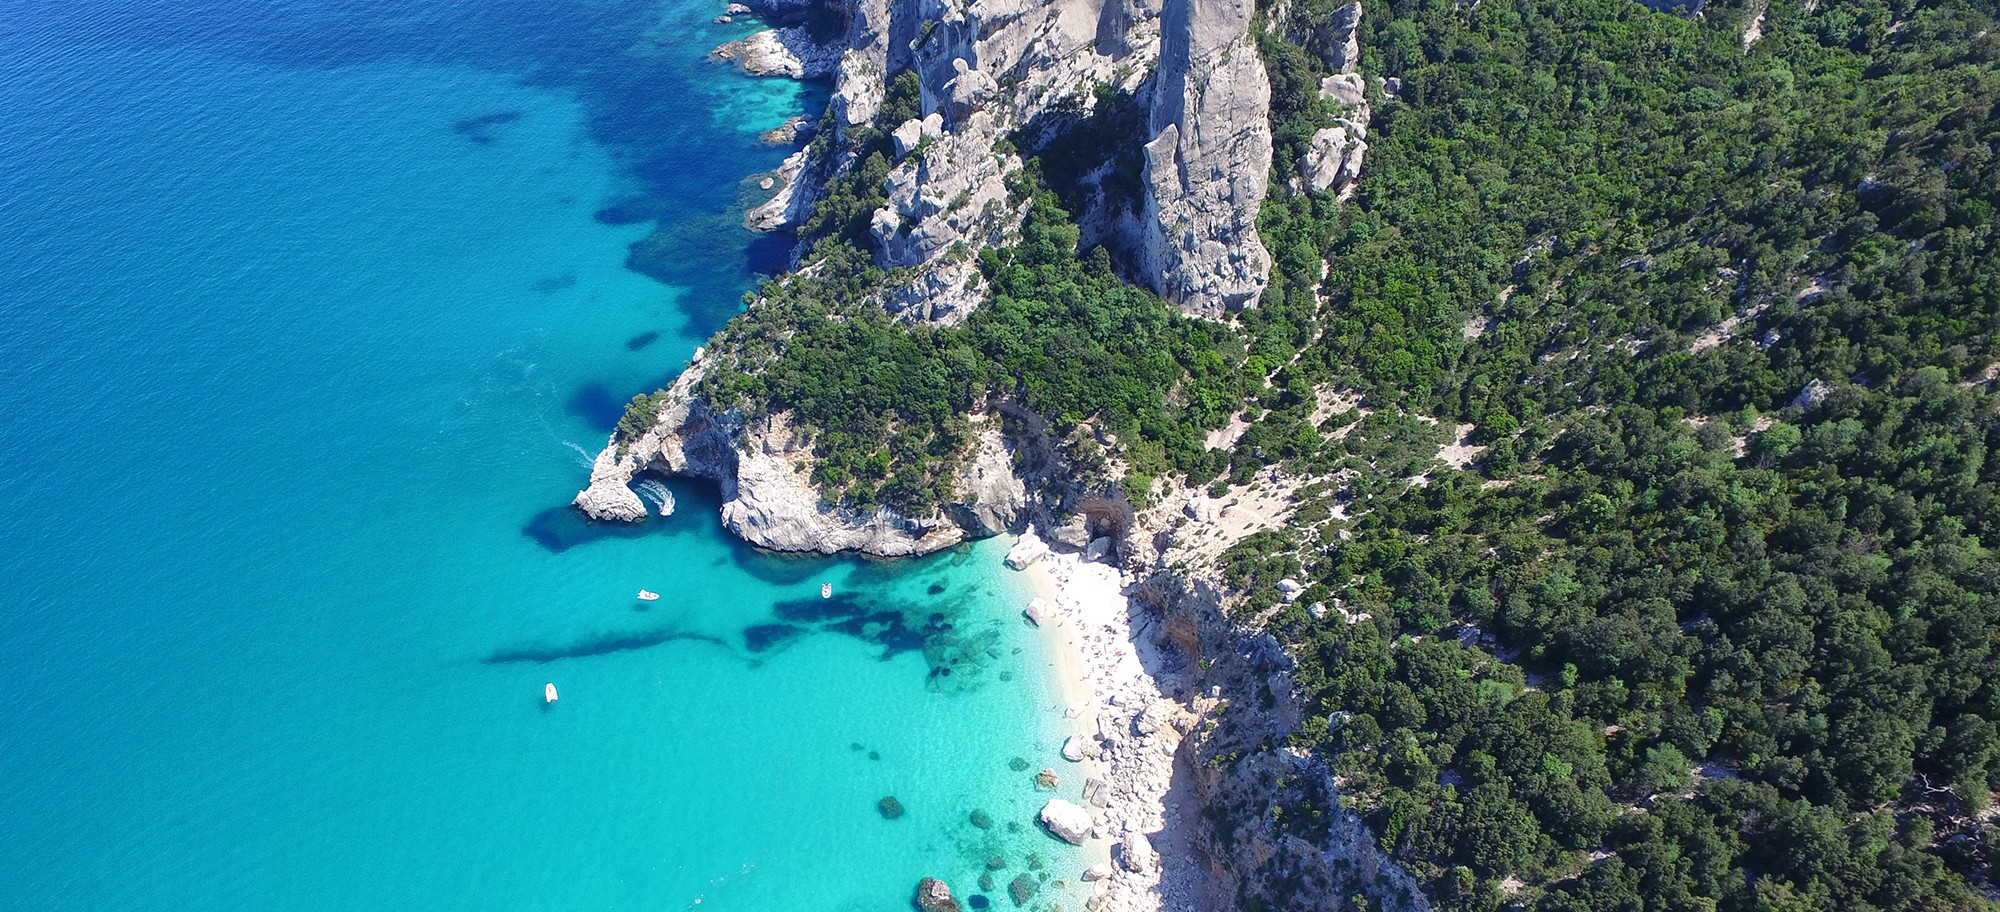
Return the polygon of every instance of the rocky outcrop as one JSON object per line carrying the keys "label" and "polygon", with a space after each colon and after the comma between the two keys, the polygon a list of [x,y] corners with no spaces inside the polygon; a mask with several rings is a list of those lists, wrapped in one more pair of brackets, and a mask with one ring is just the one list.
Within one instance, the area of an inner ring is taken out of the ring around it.
{"label": "rocky outcrop", "polygon": [[1300,165],[1301,175],[1312,192],[1322,192],[1336,188],[1344,189],[1358,180],[1363,158],[1367,149],[1365,124],[1342,118],[1335,126],[1318,130],[1312,138],[1307,154]]}
{"label": "rocky outcrop", "polygon": [[1008,531],[1020,525],[1028,498],[1025,485],[1014,472],[1012,448],[997,426],[985,424],[978,433],[972,454],[955,472],[955,488],[962,500],[954,518],[974,534],[989,535]]}
{"label": "rocky outcrop", "polygon": [[633,475],[622,462],[617,446],[608,446],[595,457],[589,486],[577,494],[573,502],[578,509],[591,518],[608,521],[635,522],[645,519],[647,512],[644,502],[629,484]]}
{"label": "rocky outcrop", "polygon": [[733,61],[744,73],[753,76],[776,76],[792,78],[825,78],[834,74],[843,50],[841,46],[818,43],[806,29],[799,27],[762,30],[744,39],[723,44],[710,53],[717,60]]}
{"label": "rocky outcrop", "polygon": [[[1210,500],[1172,486],[1139,515],[1125,541],[1126,592],[1133,604],[1131,640],[1142,656],[1156,649],[1150,670],[1158,689],[1130,688],[1098,701],[1101,753],[1113,767],[1111,800],[1098,832],[1122,835],[1111,856],[1122,872],[1113,884],[1150,884],[1158,902],[1125,903],[1110,908],[1144,909],[1228,908],[1232,897],[1254,899],[1262,908],[1300,912],[1325,908],[1325,897],[1363,894],[1382,909],[1409,912],[1427,907],[1413,880],[1380,848],[1359,816],[1341,808],[1334,779],[1320,758],[1284,746],[1299,728],[1304,710],[1297,697],[1291,657],[1256,617],[1233,614],[1237,598],[1197,545],[1203,539],[1183,526],[1184,508]],[[1146,802],[1132,783],[1150,783],[1163,791],[1163,827],[1152,819],[1120,820],[1121,809]],[[1279,812],[1306,806],[1323,809],[1321,834],[1308,838],[1278,822]]]}
{"label": "rocky outcrop", "polygon": [[1146,190],[1139,257],[1140,274],[1162,295],[1188,313],[1214,318],[1256,304],[1268,282],[1270,259],[1254,227],[1265,194],[1272,152],[1268,118],[1270,88],[1267,76],[1248,29],[1253,8],[1251,0],[1165,0],[1161,16],[1161,47],[1149,116],[1152,138],[1145,146],[1144,182]]}
{"label": "rocky outcrop", "polygon": [[[753,72],[834,79],[828,110],[838,141],[867,126],[891,133],[896,162],[883,187],[886,201],[868,222],[880,265],[912,268],[908,281],[882,295],[884,307],[908,319],[952,323],[978,305],[983,289],[970,255],[980,247],[1005,243],[1021,222],[1026,206],[1009,200],[1004,176],[1023,163],[1000,141],[1032,126],[1029,137],[1088,108],[1099,84],[1148,100],[1140,213],[1080,213],[1093,235],[1130,252],[1131,275],[1190,313],[1214,317],[1255,304],[1269,280],[1270,257],[1254,230],[1272,156],[1268,121],[1269,83],[1249,30],[1252,0],[1166,0],[1155,10],[1151,0],[1005,0],[959,5],[926,0],[835,0],[848,25],[843,44],[819,45],[801,27],[766,31],[718,50]],[[745,219],[756,230],[781,230],[801,225],[826,180],[859,167],[858,157],[839,141],[805,150],[776,174],[779,192]],[[1364,119],[1354,129],[1317,139],[1309,166],[1314,187],[1332,187],[1359,172]],[[916,74],[922,113],[913,124],[877,124],[891,77]]]}
{"label": "rocky outcrop", "polygon": [[[885,506],[863,511],[825,502],[810,477],[814,463],[810,448],[792,432],[782,413],[747,422],[738,412],[714,410],[693,391],[706,370],[702,363],[686,371],[668,392],[654,427],[632,440],[613,440],[594,462],[591,482],[572,502],[593,520],[632,522],[645,518],[645,504],[630,487],[640,473],[700,478],[716,482],[722,494],[721,521],[729,531],[753,545],[777,551],[833,553],[847,551],[883,556],[920,555],[950,547],[967,538],[967,529],[943,515],[909,518]],[[997,513],[1021,509],[1002,501],[990,506]],[[959,503],[949,512],[970,511],[973,505]]]}
{"label": "rocky outcrop", "polygon": [[1158,857],[1145,833],[1129,830],[1119,844],[1115,857],[1121,867],[1133,873],[1147,873],[1153,870],[1158,862]]}
{"label": "rocky outcrop", "polygon": [[776,184],[774,195],[764,203],[749,210],[745,216],[745,225],[753,230],[774,230],[793,227],[803,223],[823,196],[819,183],[804,171],[813,159],[810,149],[802,149],[789,156],[770,177]]}
{"label": "rocky outcrop", "polygon": [[1334,191],[1344,193],[1358,180],[1367,146],[1365,141],[1371,113],[1365,98],[1365,82],[1357,71],[1359,62],[1358,29],[1363,9],[1357,1],[1337,9],[1324,28],[1314,30],[1313,43],[1322,49],[1322,60],[1335,74],[1323,79],[1320,86],[1321,97],[1343,113],[1334,125],[1316,131],[1298,169],[1306,187],[1315,192]]}
{"label": "rocky outcrop", "polygon": [[[992,216],[1008,205],[1002,164],[992,151],[1000,136],[998,124],[985,112],[974,112],[954,132],[942,133],[891,171],[885,183],[888,203],[874,214],[869,228],[879,248],[878,260],[885,266],[919,266],[942,256],[958,243],[973,249],[1001,239],[1007,226]],[[921,127],[912,139],[923,140]]]}
{"label": "rocky outcrop", "polygon": [[[1009,551],[1004,560],[1011,569],[1022,570],[1034,565],[1049,555],[1049,549],[1032,532],[1023,535]],[[641,505],[641,515],[643,515],[643,505]]]}

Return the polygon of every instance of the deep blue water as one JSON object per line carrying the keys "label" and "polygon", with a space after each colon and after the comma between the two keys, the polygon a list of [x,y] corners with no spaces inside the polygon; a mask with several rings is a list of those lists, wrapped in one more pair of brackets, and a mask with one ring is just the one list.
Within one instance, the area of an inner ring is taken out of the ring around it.
{"label": "deep blue water", "polygon": [[[706,49],[753,27],[711,25],[720,2],[388,0],[137,2],[0,3],[0,660],[8,692],[0,749],[0,907],[28,909],[904,909],[918,876],[943,875],[964,895],[995,853],[1008,859],[1001,885],[1037,859],[1061,877],[1077,856],[1027,825],[1042,800],[1010,758],[1048,765],[1058,724],[1039,641],[1017,620],[1021,594],[999,569],[997,543],[914,563],[882,564],[760,556],[723,536],[711,491],[681,486],[682,512],[624,535],[586,526],[564,507],[626,397],[668,379],[781,250],[738,229],[744,177],[783,158],[754,135],[819,102],[810,88],[744,79],[703,60]],[[666,252],[642,276],[624,263],[655,218]],[[909,812],[888,822],[875,803],[893,793]],[[965,822],[975,807],[999,821],[991,831]],[[648,606],[631,598],[642,585],[667,595]]]}

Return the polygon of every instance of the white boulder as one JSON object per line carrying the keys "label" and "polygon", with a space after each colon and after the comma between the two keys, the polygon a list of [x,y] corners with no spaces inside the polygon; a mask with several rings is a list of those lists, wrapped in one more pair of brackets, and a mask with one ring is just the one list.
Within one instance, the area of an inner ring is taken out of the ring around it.
{"label": "white boulder", "polygon": [[1325,100],[1348,106],[1363,105],[1365,98],[1365,83],[1363,77],[1354,73],[1343,73],[1324,78],[1320,85],[1320,95]]}
{"label": "white boulder", "polygon": [[896,127],[891,134],[895,159],[900,160],[906,157],[919,146],[924,138],[923,122],[914,118]]}
{"label": "white boulder", "polygon": [[1023,570],[1039,562],[1049,554],[1049,549],[1039,538],[1031,535],[1023,535],[1009,551],[1005,558],[1006,566],[1016,570]]}
{"label": "white boulder", "polygon": [[1157,862],[1157,856],[1147,836],[1142,832],[1132,831],[1127,833],[1118,848],[1118,859],[1123,867],[1135,873],[1143,873],[1151,869]]}
{"label": "white boulder", "polygon": [[1062,799],[1053,799],[1046,804],[1039,815],[1040,822],[1055,836],[1076,845],[1081,845],[1089,836],[1095,824],[1087,809]]}
{"label": "white boulder", "polygon": [[1073,762],[1080,762],[1093,754],[1092,746],[1082,735],[1071,735],[1065,741],[1061,750],[1062,756],[1067,760]]}

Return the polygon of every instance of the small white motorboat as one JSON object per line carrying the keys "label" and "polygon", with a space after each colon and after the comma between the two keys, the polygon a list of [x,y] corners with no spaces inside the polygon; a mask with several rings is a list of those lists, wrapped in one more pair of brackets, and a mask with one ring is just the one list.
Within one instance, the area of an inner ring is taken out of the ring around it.
{"label": "small white motorboat", "polygon": [[640,589],[637,595],[637,599],[643,601],[651,601],[656,600],[660,597],[658,593],[644,589]]}
{"label": "small white motorboat", "polygon": [[545,685],[545,703],[552,703],[557,701],[558,697],[556,686],[551,681]]}
{"label": "small white motorboat", "polygon": [[832,587],[830,583],[824,583],[821,588],[821,594],[822,598],[830,598],[832,594]]}

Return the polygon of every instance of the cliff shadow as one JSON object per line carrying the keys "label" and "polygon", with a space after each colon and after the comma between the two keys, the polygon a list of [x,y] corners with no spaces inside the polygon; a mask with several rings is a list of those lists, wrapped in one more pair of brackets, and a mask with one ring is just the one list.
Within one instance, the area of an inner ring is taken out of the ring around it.
{"label": "cliff shadow", "polygon": [[1081,231],[1080,248],[1103,247],[1116,273],[1132,285],[1137,274],[1136,227],[1146,196],[1143,149],[1147,139],[1147,114],[1133,95],[1100,87],[1091,106],[1051,107],[1018,128],[1007,137],[1038,162],[1044,181],[1075,219]]}

